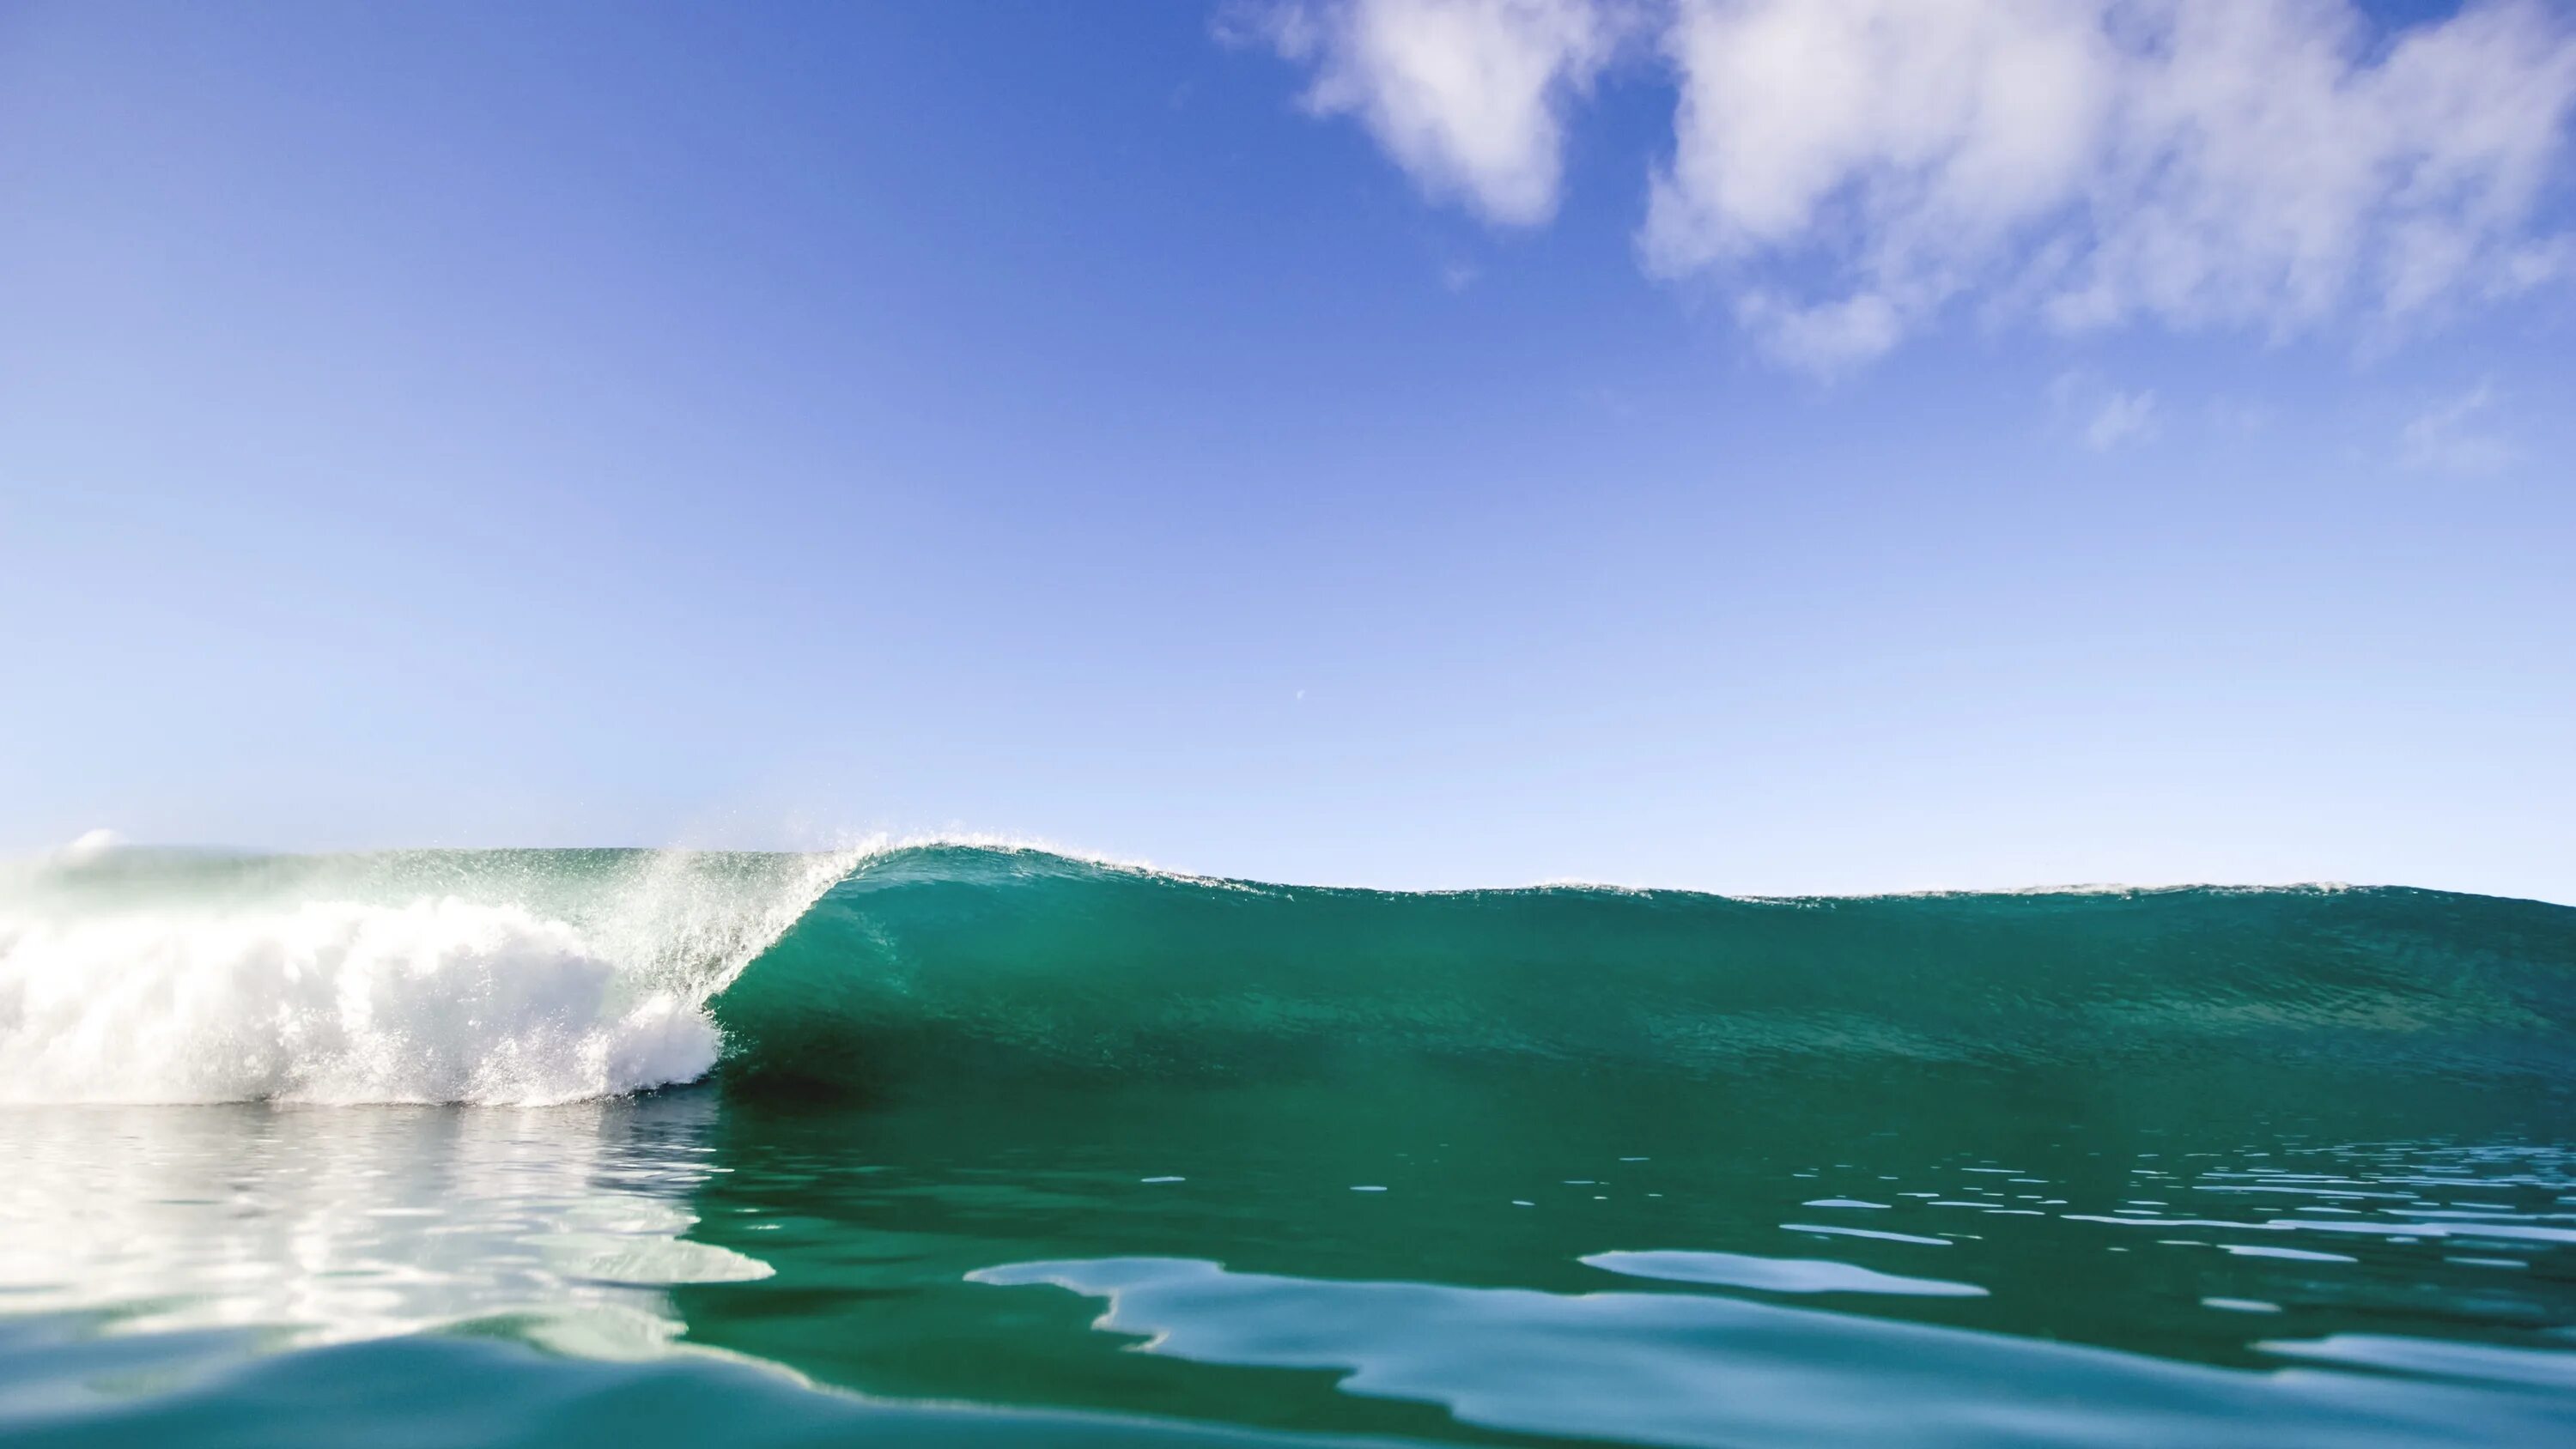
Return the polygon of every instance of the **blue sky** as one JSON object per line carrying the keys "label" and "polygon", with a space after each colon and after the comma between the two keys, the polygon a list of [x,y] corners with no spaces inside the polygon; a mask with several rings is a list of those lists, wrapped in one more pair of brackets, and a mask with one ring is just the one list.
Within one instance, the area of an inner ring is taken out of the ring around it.
{"label": "blue sky", "polygon": [[136,839],[269,846],[818,842],[848,831],[979,830],[1267,878],[1439,886],[1579,878],[1773,892],[2199,879],[2392,881],[2576,901],[2576,249],[2569,232],[2576,14],[2566,7],[1958,0],[1948,5],[1362,0],[1297,6],[459,6],[16,4],[0,14],[0,845],[33,850],[105,825]]}

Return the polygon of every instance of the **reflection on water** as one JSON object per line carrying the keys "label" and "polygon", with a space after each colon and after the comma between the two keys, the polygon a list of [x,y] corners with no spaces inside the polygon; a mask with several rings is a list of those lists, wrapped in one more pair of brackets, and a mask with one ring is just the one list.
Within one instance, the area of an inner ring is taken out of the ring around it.
{"label": "reflection on water", "polygon": [[1747,1254],[1687,1251],[1611,1251],[1585,1255],[1579,1260],[1590,1266],[1633,1277],[1800,1294],[1855,1293],[1982,1297],[1989,1291],[1977,1285],[1891,1274],[1832,1260],[1774,1258]]}
{"label": "reflection on water", "polygon": [[[0,1438],[26,1439],[38,1414],[88,1430],[51,1443],[206,1437],[209,1424],[258,1423],[281,1402],[309,1403],[323,1427],[361,1400],[385,1434],[445,1422],[441,1387],[462,1372],[525,1404],[490,1403],[475,1432],[542,1443],[566,1394],[640,1403],[715,1394],[774,1434],[870,1431],[904,1442],[1144,1440],[1136,1415],[1180,1425],[1172,1442],[1211,1441],[1212,1425],[1456,1442],[1550,1436],[1633,1443],[2576,1442],[2576,1173],[2561,1147],[2055,1130],[2004,1141],[1975,1122],[1898,1132],[1854,1112],[1629,1113],[1613,1098],[1409,1094],[1404,1113],[1355,1114],[1340,1089],[885,1107],[779,1108],[709,1090],[557,1109],[48,1108],[0,1116]],[[1047,1414],[953,1425],[964,1404]],[[494,1338],[556,1355],[492,1358]]]}
{"label": "reflection on water", "polygon": [[770,1269],[741,1251],[683,1240],[695,1221],[689,1196],[711,1173],[705,1140],[715,1101],[702,1094],[524,1110],[270,1108],[258,1106],[49,1108],[0,1116],[0,1306],[15,1314],[94,1312],[116,1333],[259,1327],[276,1347],[308,1347],[504,1316],[524,1317],[523,1332],[551,1346],[600,1357],[649,1353],[683,1331],[667,1290],[675,1284],[758,1280]]}
{"label": "reflection on water", "polygon": [[[2490,1383],[2487,1391],[2353,1376],[2220,1370],[2123,1353],[1690,1294],[1564,1294],[1395,1282],[1342,1282],[1231,1272],[1204,1260],[1133,1258],[1010,1265],[977,1271],[974,1281],[994,1285],[1049,1284],[1108,1301],[1096,1328],[1141,1337],[1143,1351],[1203,1363],[1337,1372],[1348,1394],[1436,1402],[1465,1422],[1501,1430],[1689,1446],[1765,1443],[1906,1443],[1940,1445],[2326,1442],[2435,1445],[2456,1443],[2470,1426],[2485,1439],[2540,1442],[2576,1431],[2576,1407],[2563,1398],[2504,1391],[2566,1383],[2576,1357],[2452,1348],[2447,1368]],[[2284,1346],[2319,1357],[2322,1344]]]}
{"label": "reflection on water", "polygon": [[[683,1291],[693,1337],[880,1394],[1162,1414],[1211,1421],[1486,1442],[1499,1432],[1645,1443],[1964,1442],[2567,1442],[2576,1429],[2576,1393],[2549,1378],[2576,1364],[2576,1180],[2563,1148],[2047,1128],[2015,1135],[1886,1130],[1865,1115],[1743,1111],[1728,1120],[1628,1117],[1570,1091],[1503,1113],[1423,1091],[1379,1118],[1316,1110],[1342,1099],[1281,1090],[1167,1101],[1080,1099],[1076,1110],[925,1108],[858,1115],[729,1113],[720,1131],[729,1172],[699,1192],[700,1238],[754,1251],[778,1271],[763,1282]],[[1059,1283],[1102,1303],[1004,1284]]]}

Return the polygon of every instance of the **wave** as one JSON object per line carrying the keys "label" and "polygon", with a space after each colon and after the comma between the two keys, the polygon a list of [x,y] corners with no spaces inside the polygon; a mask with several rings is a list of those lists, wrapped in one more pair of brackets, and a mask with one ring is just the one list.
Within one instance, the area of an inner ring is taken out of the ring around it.
{"label": "wave", "polygon": [[927,846],[871,858],[832,889],[711,1005],[728,1038],[727,1072],[744,1080],[882,1093],[1016,1089],[1021,1083],[1274,1081],[1402,1061],[1451,1069],[1642,1076],[1667,1081],[1765,1077],[1794,1069],[2233,1070],[2247,1061],[2482,1081],[2566,1083],[2576,1076],[2576,909],[2402,888],[2230,887],[1750,899],[1678,891],[1575,887],[1424,893],[1210,881],[1028,853]]}
{"label": "wave", "polygon": [[634,1092],[719,1075],[742,1089],[938,1095],[1051,1085],[1273,1082],[1385,1067],[1688,1080],[1913,1070],[2368,1075],[2562,1093],[2576,1074],[2576,908],[2400,888],[2212,887],[1766,899],[1584,885],[1419,894],[1217,880],[1001,843],[881,843],[821,854],[508,850],[268,858],[112,848],[68,852],[0,874],[0,1100],[542,1103]]}
{"label": "wave", "polygon": [[0,1101],[153,1102],[448,1102],[541,1104],[615,1095],[698,1079],[716,1065],[722,1040],[705,1004],[855,865],[861,854],[775,855],[629,851],[402,852],[301,858],[92,848],[62,853],[0,874]]}

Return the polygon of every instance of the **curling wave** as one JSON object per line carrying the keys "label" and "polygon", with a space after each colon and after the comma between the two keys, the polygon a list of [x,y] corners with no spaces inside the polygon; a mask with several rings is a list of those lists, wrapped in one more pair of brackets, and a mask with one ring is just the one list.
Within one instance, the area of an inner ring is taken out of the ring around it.
{"label": "curling wave", "polygon": [[1752,900],[1682,892],[1573,887],[1422,894],[1210,880],[1008,847],[932,843],[808,855],[606,851],[425,852],[325,857],[237,857],[110,849],[60,857],[0,877],[0,1100],[549,1102],[646,1090],[719,1072],[738,1087],[901,1096],[1055,1085],[1275,1081],[1389,1066],[1693,1080],[1915,1071],[2232,1077],[2259,1095],[2294,1072],[2312,1098],[2340,1079],[2416,1078],[2552,1099],[2576,1082],[2576,908],[2406,889],[2230,888]]}

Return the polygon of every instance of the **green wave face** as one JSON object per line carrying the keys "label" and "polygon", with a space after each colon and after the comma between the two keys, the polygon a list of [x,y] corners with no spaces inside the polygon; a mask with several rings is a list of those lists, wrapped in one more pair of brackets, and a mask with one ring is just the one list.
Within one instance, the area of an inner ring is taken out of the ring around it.
{"label": "green wave face", "polygon": [[837,884],[714,1001],[730,1081],[889,1096],[1083,1084],[1270,1082],[1397,1068],[1696,1081],[1808,1072],[2079,1074],[2096,1089],[2141,1075],[2265,1093],[2320,1094],[2430,1083],[2528,1104],[2562,1089],[2576,1042],[2576,909],[2404,889],[2227,889],[1767,900],[1585,887],[1429,894],[1290,888],[1171,877],[1024,852],[934,846],[873,858]]}

